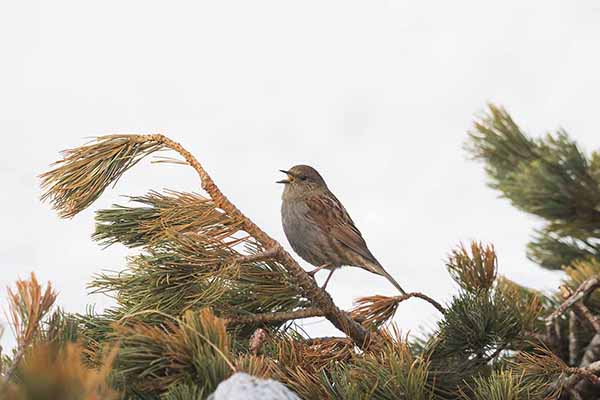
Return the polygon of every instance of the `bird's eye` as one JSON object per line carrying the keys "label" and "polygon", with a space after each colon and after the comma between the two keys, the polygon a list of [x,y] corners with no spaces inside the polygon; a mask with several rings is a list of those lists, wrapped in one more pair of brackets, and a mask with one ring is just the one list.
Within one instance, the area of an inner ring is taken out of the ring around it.
{"label": "bird's eye", "polygon": [[307,178],[307,176],[301,176],[298,178],[302,181],[305,181]]}

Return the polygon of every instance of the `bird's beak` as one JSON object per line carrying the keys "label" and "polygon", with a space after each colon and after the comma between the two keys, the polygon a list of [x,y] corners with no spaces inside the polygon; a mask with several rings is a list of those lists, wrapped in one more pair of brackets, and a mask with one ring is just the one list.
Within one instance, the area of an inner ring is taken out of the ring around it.
{"label": "bird's beak", "polygon": [[279,171],[288,175],[288,179],[284,179],[276,182],[277,183],[283,184],[287,184],[291,183],[291,180],[289,178],[293,177],[292,176],[289,172],[290,171],[283,170],[279,170]]}

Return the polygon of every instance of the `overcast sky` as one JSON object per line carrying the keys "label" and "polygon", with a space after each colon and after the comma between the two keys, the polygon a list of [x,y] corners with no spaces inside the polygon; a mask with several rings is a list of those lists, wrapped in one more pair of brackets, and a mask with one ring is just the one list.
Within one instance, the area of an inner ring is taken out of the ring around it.
{"label": "overcast sky", "polygon": [[[117,246],[104,250],[90,240],[94,210],[125,201],[120,195],[140,195],[152,189],[200,190],[191,167],[144,164],[126,174],[115,190],[108,191],[92,207],[71,220],[60,220],[48,205],[41,204],[38,175],[59,157],[58,151],[85,143],[86,137],[112,133],[165,133],[194,153],[233,202],[289,249],[280,224],[281,187],[273,182],[281,177],[277,170],[301,163],[315,166],[347,208],[377,258],[406,289],[422,291],[445,302],[456,290],[444,267],[444,259],[455,245],[475,239],[496,245],[500,273],[520,283],[543,290],[556,288],[562,273],[545,271],[525,259],[525,246],[538,220],[516,210],[486,186],[482,165],[468,160],[462,146],[474,117],[490,101],[506,106],[520,125],[534,136],[563,126],[587,151],[600,147],[599,92],[600,50],[600,4],[596,1],[327,1],[66,1],[4,1],[0,6],[0,133],[2,137],[0,214],[0,288],[34,271],[42,281],[51,280],[60,293],[58,301],[67,311],[81,311],[94,302],[98,311],[110,302],[103,296],[88,296],[86,286],[92,275],[104,269],[122,270],[127,250]],[[395,292],[383,278],[349,267],[335,274],[328,288],[339,306],[349,308],[356,297]],[[400,306],[395,320],[404,331],[434,327],[437,316],[432,306],[414,299]],[[312,334],[331,334],[336,331],[322,318],[304,325]],[[14,341],[7,332],[0,343],[9,347]]]}

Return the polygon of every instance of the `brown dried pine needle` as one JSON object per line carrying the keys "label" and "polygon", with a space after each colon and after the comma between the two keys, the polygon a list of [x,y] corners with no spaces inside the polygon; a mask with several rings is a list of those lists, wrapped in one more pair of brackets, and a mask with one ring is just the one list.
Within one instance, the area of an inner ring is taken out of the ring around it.
{"label": "brown dried pine needle", "polygon": [[107,400],[121,398],[110,386],[110,375],[117,352],[117,347],[107,348],[98,368],[90,368],[84,363],[85,355],[85,350],[80,344],[68,343],[63,346],[46,343],[38,343],[28,352],[19,365],[19,378],[18,383],[10,385],[7,399],[54,399]]}
{"label": "brown dried pine needle", "polygon": [[364,326],[373,326],[378,327],[387,322],[393,317],[399,304],[404,301],[414,297],[419,298],[426,301],[436,308],[440,313],[444,314],[445,310],[443,306],[435,300],[425,294],[418,292],[412,292],[403,295],[390,297],[381,295],[369,296],[360,298],[355,301],[355,308],[351,311],[351,315],[354,320],[361,323]]}
{"label": "brown dried pine needle", "polygon": [[57,294],[53,289],[49,282],[44,292],[37,280],[34,273],[31,273],[30,280],[17,280],[15,292],[8,287],[9,311],[11,320],[19,348],[27,346],[38,332],[40,322],[50,309],[56,300]]}
{"label": "brown dried pine needle", "polygon": [[355,307],[351,312],[352,318],[359,322],[365,326],[373,326],[378,327],[390,320],[394,315],[399,304],[399,296],[392,297],[379,295],[364,297],[355,300]]}
{"label": "brown dried pine needle", "polygon": [[462,287],[467,290],[490,290],[495,281],[497,273],[497,259],[493,245],[484,246],[482,243],[472,242],[470,248],[470,253],[463,244],[457,249],[452,251],[446,264],[449,272],[456,282]]}
{"label": "brown dried pine needle", "polygon": [[152,190],[150,193],[144,196],[130,197],[130,201],[140,204],[142,206],[130,207],[115,205],[109,209],[99,210],[96,215],[96,231],[92,238],[106,246],[119,242],[131,247],[140,246],[151,246],[165,239],[164,232],[192,233],[218,241],[229,240],[242,229],[241,221],[230,218],[217,208],[213,201],[198,194],[167,191],[163,194]]}
{"label": "brown dried pine needle", "polygon": [[42,200],[48,200],[61,217],[66,218],[72,217],[95,201],[111,183],[115,183],[126,171],[146,156],[163,148],[163,143],[156,141],[152,141],[138,135],[109,135],[96,138],[96,141],[92,144],[62,151],[63,159],[53,164],[57,167],[40,175],[42,190],[43,188]]}

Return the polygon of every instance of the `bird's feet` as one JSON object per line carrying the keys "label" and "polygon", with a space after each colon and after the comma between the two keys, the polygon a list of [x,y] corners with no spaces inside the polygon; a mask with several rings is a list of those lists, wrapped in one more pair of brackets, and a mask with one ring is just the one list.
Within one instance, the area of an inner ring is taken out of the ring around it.
{"label": "bird's feet", "polygon": [[325,290],[329,281],[332,276],[335,269],[331,269],[330,272],[327,277],[321,289]]}
{"label": "bird's feet", "polygon": [[307,272],[310,276],[314,278],[316,274],[316,273],[325,268],[329,266],[329,263],[326,263],[312,270]]}
{"label": "bird's feet", "polygon": [[[315,277],[316,273],[323,269],[332,266],[328,263],[327,263],[318,267],[311,271],[306,272],[316,280]],[[325,290],[330,279],[332,275],[335,270],[335,268],[331,268],[329,273],[321,289]]]}

